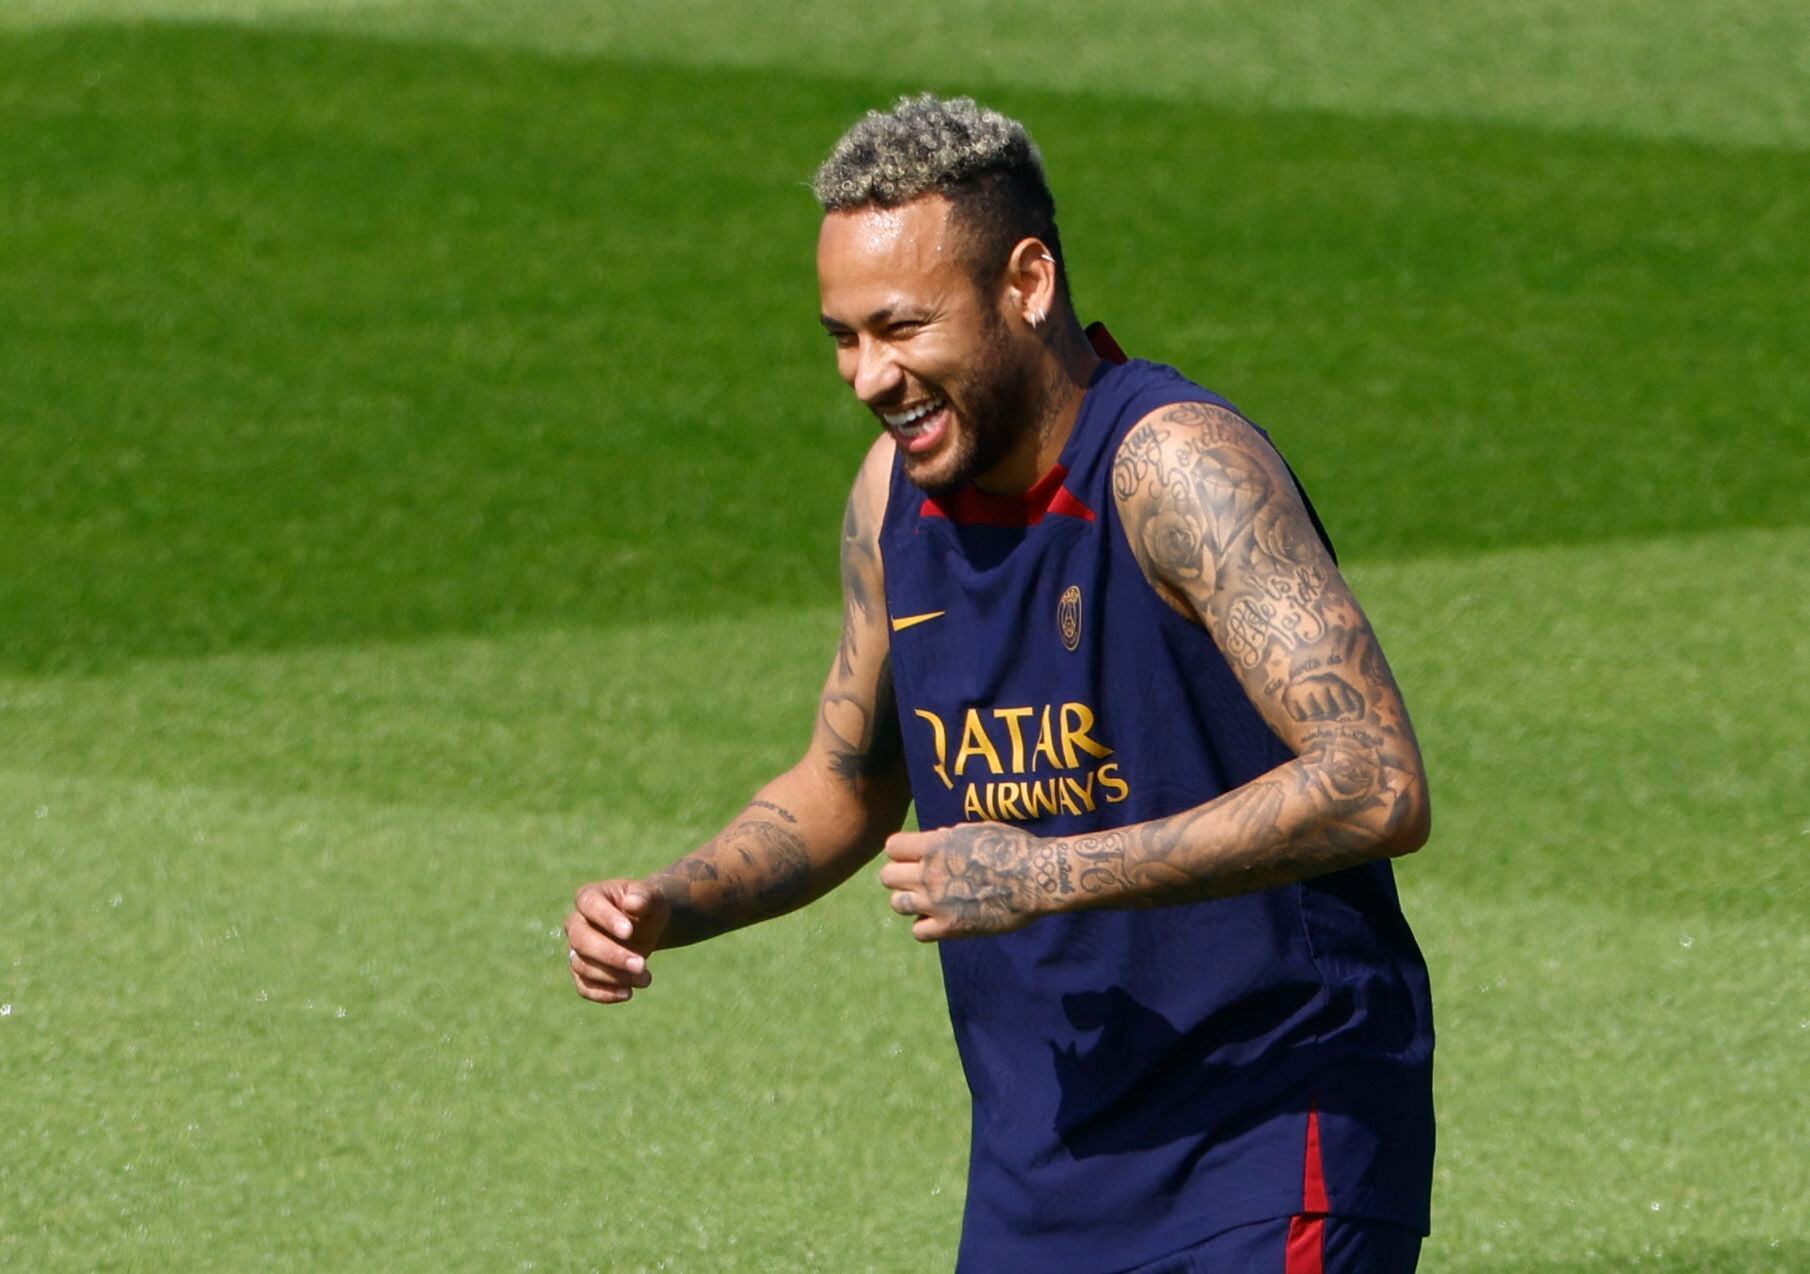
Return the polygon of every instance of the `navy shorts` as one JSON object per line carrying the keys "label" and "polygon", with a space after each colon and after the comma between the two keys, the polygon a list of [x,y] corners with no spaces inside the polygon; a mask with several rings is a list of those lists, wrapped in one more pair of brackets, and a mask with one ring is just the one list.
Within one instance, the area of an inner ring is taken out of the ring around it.
{"label": "navy shorts", "polygon": [[1201,1243],[1130,1270],[1123,1274],[1413,1274],[1423,1238],[1412,1230],[1380,1221],[1334,1216],[1294,1216],[1239,1226],[1225,1231]]}

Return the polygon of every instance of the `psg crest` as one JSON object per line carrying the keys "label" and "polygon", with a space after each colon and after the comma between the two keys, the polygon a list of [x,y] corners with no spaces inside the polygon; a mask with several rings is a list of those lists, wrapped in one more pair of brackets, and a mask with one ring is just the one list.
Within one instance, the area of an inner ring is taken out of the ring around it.
{"label": "psg crest", "polygon": [[1058,627],[1061,638],[1066,649],[1072,652],[1077,650],[1080,643],[1082,624],[1081,591],[1078,585],[1070,585],[1059,599],[1058,614]]}

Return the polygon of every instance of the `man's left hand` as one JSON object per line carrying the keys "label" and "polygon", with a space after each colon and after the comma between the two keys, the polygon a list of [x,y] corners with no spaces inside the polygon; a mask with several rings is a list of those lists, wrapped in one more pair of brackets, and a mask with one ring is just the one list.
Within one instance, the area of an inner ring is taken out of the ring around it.
{"label": "man's left hand", "polygon": [[1065,851],[1058,840],[1039,838],[1009,825],[994,823],[963,824],[930,832],[897,833],[888,838],[884,850],[890,861],[881,871],[879,881],[892,892],[893,910],[917,917],[911,933],[922,942],[1010,932],[1059,907],[1068,875]]}

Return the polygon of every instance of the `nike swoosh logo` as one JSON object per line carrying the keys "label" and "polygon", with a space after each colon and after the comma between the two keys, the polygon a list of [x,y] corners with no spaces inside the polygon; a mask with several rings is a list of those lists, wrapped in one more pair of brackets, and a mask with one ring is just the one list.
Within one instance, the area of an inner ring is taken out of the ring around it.
{"label": "nike swoosh logo", "polygon": [[941,610],[932,612],[892,619],[892,629],[896,632],[936,619],[944,615],[946,611]]}

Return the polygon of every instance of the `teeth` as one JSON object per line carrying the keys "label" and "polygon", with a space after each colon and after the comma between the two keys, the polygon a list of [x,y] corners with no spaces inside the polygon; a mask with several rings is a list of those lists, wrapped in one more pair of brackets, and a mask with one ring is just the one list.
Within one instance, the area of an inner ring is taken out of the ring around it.
{"label": "teeth", "polygon": [[882,417],[888,426],[900,431],[909,437],[923,433],[925,427],[912,428],[943,406],[942,400],[933,400],[909,411],[895,414],[882,413]]}

